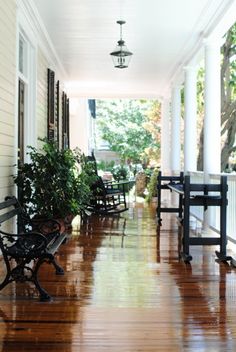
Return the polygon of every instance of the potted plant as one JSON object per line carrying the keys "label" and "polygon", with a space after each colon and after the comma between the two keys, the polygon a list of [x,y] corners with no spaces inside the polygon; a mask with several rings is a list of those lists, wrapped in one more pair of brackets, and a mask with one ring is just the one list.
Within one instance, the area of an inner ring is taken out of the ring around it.
{"label": "potted plant", "polygon": [[88,181],[88,176],[84,168],[78,167],[78,163],[83,159],[79,151],[73,151],[69,149],[64,150],[60,150],[54,142],[44,141],[43,147],[40,151],[33,147],[28,147],[31,161],[20,166],[14,180],[18,187],[21,202],[22,206],[29,217],[63,219],[67,219],[73,217],[81,212],[84,208],[90,193]]}
{"label": "potted plant", "polygon": [[120,164],[122,165],[115,165],[112,169],[111,171],[114,178],[114,180],[119,182],[120,181],[127,180],[129,172],[128,167],[125,167],[127,166]]}
{"label": "potted plant", "polygon": [[154,199],[157,197],[157,182],[158,174],[159,170],[157,169],[158,168],[154,169],[150,177],[150,180],[147,186],[148,193],[146,197],[146,201],[149,203]]}

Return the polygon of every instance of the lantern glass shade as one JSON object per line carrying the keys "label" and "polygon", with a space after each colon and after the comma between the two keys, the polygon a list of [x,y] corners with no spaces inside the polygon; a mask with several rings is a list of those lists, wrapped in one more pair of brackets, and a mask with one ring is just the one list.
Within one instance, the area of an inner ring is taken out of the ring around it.
{"label": "lantern glass shade", "polygon": [[133,54],[134,53],[130,52],[125,44],[124,40],[122,38],[122,25],[126,22],[121,20],[116,22],[120,25],[120,39],[117,43],[117,45],[114,51],[109,54],[113,57],[112,58],[114,65],[115,68],[127,68],[129,64],[131,57]]}
{"label": "lantern glass shade", "polygon": [[131,59],[132,53],[127,49],[126,45],[122,45],[122,46],[117,45],[114,51],[110,53],[110,56],[111,54],[114,65],[114,67],[119,68],[127,68]]}

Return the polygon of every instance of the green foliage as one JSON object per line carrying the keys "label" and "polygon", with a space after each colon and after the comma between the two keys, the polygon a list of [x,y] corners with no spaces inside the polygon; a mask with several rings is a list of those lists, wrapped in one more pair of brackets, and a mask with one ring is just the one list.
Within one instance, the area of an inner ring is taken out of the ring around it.
{"label": "green foliage", "polygon": [[90,192],[88,182],[88,174],[83,170],[79,173],[78,165],[78,161],[81,156],[79,151],[72,151],[68,149],[64,150],[59,150],[55,143],[45,142],[40,151],[33,147],[29,147],[30,163],[25,163],[19,167],[17,175],[14,177],[14,181],[17,185],[20,192],[22,205],[26,211],[30,216],[35,215],[48,218],[55,217],[64,217],[70,214],[76,215],[84,206]]}
{"label": "green foliage", "polygon": [[203,116],[204,108],[204,87],[205,71],[203,67],[202,66],[198,69],[197,78],[197,106],[198,116],[202,117]]}
{"label": "green foliage", "polygon": [[149,202],[151,202],[152,198],[157,196],[157,179],[159,170],[156,167],[152,173],[150,179],[150,180],[147,186],[148,193],[146,197],[146,201]]}
{"label": "green foliage", "polygon": [[146,173],[147,179],[150,179],[151,175],[152,177],[153,171],[151,168],[147,168],[145,169],[144,170],[145,175]]}
{"label": "green foliage", "polygon": [[[87,204],[88,200],[88,198],[93,195],[92,194],[91,190],[93,186],[97,181],[98,180],[97,169],[96,161],[94,160],[88,159],[91,157],[88,157],[83,154],[79,154],[79,155],[80,156],[76,155],[76,159],[77,159],[80,165],[81,170],[80,171],[79,176],[84,184],[85,184],[87,189],[89,189],[86,194],[85,197],[85,204]],[[78,154],[77,151],[76,154]]]}
{"label": "green foliage", "polygon": [[[222,139],[221,162],[221,171],[229,171],[228,166],[230,158],[236,149],[235,143],[236,127],[236,111],[235,107],[236,103],[236,59],[235,61],[236,53],[236,22],[225,35],[225,41],[221,49],[222,56],[221,71],[221,131]],[[198,111],[199,120],[198,127],[201,131],[199,142],[198,170],[203,170],[203,126],[204,104],[204,70],[202,67],[198,73],[197,93]]]}
{"label": "green foliage", "polygon": [[236,150],[235,142],[236,128],[236,111],[235,107],[236,101],[236,77],[235,73],[236,67],[236,22],[225,35],[225,41],[222,47],[222,54],[221,77],[221,122],[222,130],[221,130],[223,145],[221,153],[221,167],[222,171],[226,170],[230,161],[231,154]]}
{"label": "green foliage", "polygon": [[161,147],[153,137],[152,133],[144,127],[145,122],[148,122],[148,117],[147,115],[153,105],[153,101],[139,100],[97,100],[97,122],[98,128],[101,138],[108,142],[111,150],[117,152],[123,162],[128,160],[136,163],[146,161],[145,149],[152,147],[159,148]]}
{"label": "green foliage", "polygon": [[125,180],[127,180],[129,175],[129,170],[127,166],[123,165],[115,165],[111,171],[113,176],[116,181]]}
{"label": "green foliage", "polygon": [[115,161],[113,161],[107,162],[109,161],[105,161],[101,160],[103,161],[97,162],[97,169],[99,170],[106,171],[110,171],[110,173],[115,165]]}

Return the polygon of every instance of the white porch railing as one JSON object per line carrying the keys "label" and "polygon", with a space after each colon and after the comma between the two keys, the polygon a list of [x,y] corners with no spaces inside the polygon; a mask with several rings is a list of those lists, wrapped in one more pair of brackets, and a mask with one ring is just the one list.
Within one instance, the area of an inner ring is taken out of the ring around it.
{"label": "white porch railing", "polygon": [[[223,174],[227,176],[228,190],[227,196],[228,200],[227,215],[227,235],[230,240],[234,243],[236,243],[236,174]],[[215,231],[219,232],[220,226],[220,207],[209,207],[207,219],[208,219],[208,225]],[[202,221],[204,220],[204,214],[203,207],[191,207],[191,214],[199,220]],[[191,182],[196,183],[203,183],[203,172],[190,172],[189,174],[191,178]],[[220,182],[220,174],[210,174],[210,182],[215,183]]]}

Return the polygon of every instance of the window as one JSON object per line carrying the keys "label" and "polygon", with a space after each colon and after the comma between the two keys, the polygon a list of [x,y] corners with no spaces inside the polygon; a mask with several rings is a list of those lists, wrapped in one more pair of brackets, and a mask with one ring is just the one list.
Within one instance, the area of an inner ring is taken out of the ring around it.
{"label": "window", "polygon": [[19,40],[19,63],[18,61],[19,67],[19,71],[26,79],[28,75],[27,72],[27,44],[25,40],[22,35],[20,35]]}
{"label": "window", "polygon": [[18,65],[18,113],[16,117],[17,133],[17,137],[16,144],[18,147],[17,153],[19,161],[23,162],[28,160],[27,149],[27,145],[35,146],[37,142],[36,133],[36,47],[31,43],[35,43],[35,38],[29,38],[26,33],[28,32],[23,27],[19,26],[18,39],[18,59],[17,57]]}

